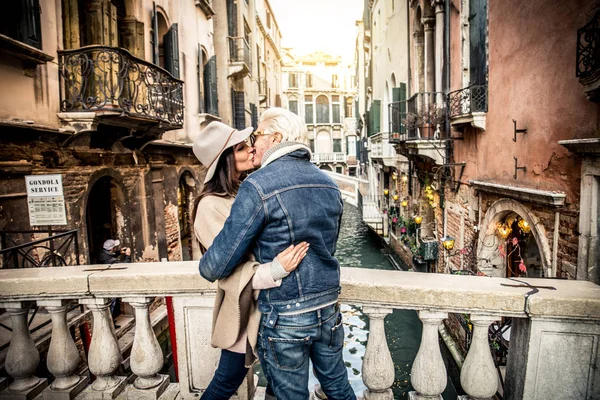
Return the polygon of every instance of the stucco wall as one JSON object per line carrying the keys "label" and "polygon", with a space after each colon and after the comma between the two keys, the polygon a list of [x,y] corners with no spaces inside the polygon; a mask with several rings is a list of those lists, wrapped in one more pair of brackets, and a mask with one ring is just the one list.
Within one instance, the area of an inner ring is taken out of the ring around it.
{"label": "stucco wall", "polygon": [[[466,129],[463,142],[455,142],[454,160],[467,162],[463,181],[478,179],[566,192],[568,203],[577,203],[579,198],[580,160],[556,142],[560,140],[598,136],[598,105],[587,100],[575,74],[576,44],[576,30],[587,22],[595,2],[587,1],[560,2],[508,0],[499,2],[489,1],[489,54],[489,102],[485,132]],[[452,86],[456,90],[462,84],[458,78],[460,63],[457,58],[460,36],[454,17],[453,35]],[[527,134],[517,134],[517,143],[513,142],[513,119],[517,120],[517,128],[528,128]],[[527,172],[518,171],[518,179],[514,179],[514,157],[518,157],[519,166],[527,166]]]}

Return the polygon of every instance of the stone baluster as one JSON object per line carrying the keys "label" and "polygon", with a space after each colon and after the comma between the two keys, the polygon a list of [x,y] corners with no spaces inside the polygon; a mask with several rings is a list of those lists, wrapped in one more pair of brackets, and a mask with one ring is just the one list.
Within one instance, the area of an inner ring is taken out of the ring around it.
{"label": "stone baluster", "polygon": [[393,395],[391,388],[395,378],[395,372],[392,358],[387,343],[385,333],[384,318],[394,310],[390,308],[363,306],[363,313],[369,317],[370,323],[370,331],[363,362],[362,373],[362,378],[367,388],[364,392],[364,396],[365,400],[393,400]]}
{"label": "stone baluster", "polygon": [[93,333],[88,355],[88,364],[90,372],[96,376],[96,380],[82,392],[79,398],[83,399],[114,398],[123,391],[127,383],[126,377],[113,375],[122,361],[122,357],[114,330],[112,318],[108,309],[111,299],[109,298],[93,298],[91,299],[79,299],[80,304],[86,304],[93,314]]}
{"label": "stone baluster", "polygon": [[411,370],[411,383],[417,392],[409,392],[409,399],[441,399],[441,394],[446,387],[447,381],[447,375],[444,363],[441,355],[438,336],[438,327],[442,320],[447,318],[447,313],[441,312],[419,311],[419,317],[423,324],[422,336],[420,346]]}
{"label": "stone baluster", "polygon": [[45,389],[44,398],[53,399],[72,399],[86,387],[89,381],[88,377],[78,376],[75,372],[81,360],[79,352],[71,335],[67,323],[67,312],[70,301],[57,299],[59,300],[45,300],[37,302],[38,306],[45,307],[52,319],[52,333],[50,345],[47,356],[47,367],[50,372],[56,378],[49,387]]}
{"label": "stone baluster", "polygon": [[486,399],[495,395],[498,387],[498,377],[496,368],[491,355],[491,351],[489,345],[488,333],[489,325],[498,318],[486,315],[471,315],[471,321],[474,327],[472,341],[468,353],[461,370],[460,376],[461,386],[471,399]]}
{"label": "stone baluster", "polygon": [[158,399],[169,385],[169,380],[167,375],[158,374],[164,363],[164,359],[162,350],[154,333],[150,318],[149,307],[153,298],[124,298],[123,301],[129,303],[135,310],[135,319],[136,323],[134,340],[131,352],[130,359],[131,370],[137,377],[133,384],[133,388],[127,388],[127,394],[129,399]]}
{"label": "stone baluster", "polygon": [[5,360],[5,366],[6,372],[15,380],[0,395],[0,397],[13,398],[31,399],[39,394],[43,389],[47,387],[47,379],[34,376],[40,360],[39,352],[29,331],[27,319],[31,303],[27,302],[0,302],[0,308],[5,308],[11,317],[12,323],[12,329],[11,340]]}

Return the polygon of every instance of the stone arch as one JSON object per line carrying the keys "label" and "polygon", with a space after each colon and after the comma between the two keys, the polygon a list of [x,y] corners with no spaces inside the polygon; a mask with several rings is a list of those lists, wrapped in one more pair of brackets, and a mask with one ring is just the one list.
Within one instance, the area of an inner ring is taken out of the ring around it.
{"label": "stone arch", "polygon": [[546,232],[544,226],[530,209],[517,201],[505,198],[497,201],[491,205],[487,211],[480,227],[480,231],[477,250],[477,268],[488,275],[504,277],[506,276],[505,266],[500,274],[495,263],[499,258],[495,257],[490,258],[492,253],[497,245],[497,238],[495,232],[497,223],[510,213],[516,213],[528,223],[531,228],[531,232],[539,249],[543,269],[550,272],[549,276],[552,277],[556,276],[556,271],[551,270],[551,252]]}
{"label": "stone arch", "polygon": [[[86,227],[81,232],[82,239],[88,250],[88,262],[92,261],[97,253],[101,248],[100,243],[105,235],[109,233],[122,241],[122,245],[135,249],[132,237],[130,219],[132,218],[130,196],[123,182],[123,177],[119,172],[109,168],[104,168],[92,174],[88,182],[83,205],[80,210],[82,225]],[[110,225],[100,227],[96,225],[109,217],[110,221],[103,221]]]}

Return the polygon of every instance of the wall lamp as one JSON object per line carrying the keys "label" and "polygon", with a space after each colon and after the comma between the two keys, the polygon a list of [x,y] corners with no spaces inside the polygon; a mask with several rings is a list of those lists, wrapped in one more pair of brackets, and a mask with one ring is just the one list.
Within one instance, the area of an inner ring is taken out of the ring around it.
{"label": "wall lamp", "polygon": [[442,243],[445,249],[449,251],[453,249],[455,243],[455,239],[453,237],[447,236],[443,238],[442,239]]}

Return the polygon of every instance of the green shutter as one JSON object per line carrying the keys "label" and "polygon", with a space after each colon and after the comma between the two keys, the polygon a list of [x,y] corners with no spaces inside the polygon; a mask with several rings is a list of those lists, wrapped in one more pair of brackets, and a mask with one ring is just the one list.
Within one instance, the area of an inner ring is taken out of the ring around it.
{"label": "green shutter", "polygon": [[375,100],[372,102],[371,109],[371,113],[370,113],[372,124],[372,135],[380,132],[381,107],[381,101],[379,100]]}
{"label": "green shutter", "polygon": [[217,77],[216,68],[216,56],[212,56],[208,61],[204,69],[204,84],[205,106],[205,112],[212,115],[218,116],[217,82],[216,81]]}
{"label": "green shutter", "polygon": [[164,37],[165,66],[165,69],[171,73],[175,78],[179,78],[179,73],[180,69],[179,58],[178,33],[178,24],[174,23]]}

